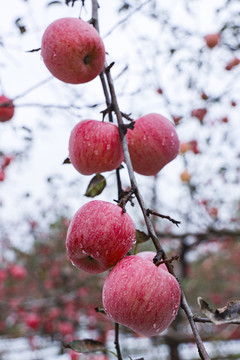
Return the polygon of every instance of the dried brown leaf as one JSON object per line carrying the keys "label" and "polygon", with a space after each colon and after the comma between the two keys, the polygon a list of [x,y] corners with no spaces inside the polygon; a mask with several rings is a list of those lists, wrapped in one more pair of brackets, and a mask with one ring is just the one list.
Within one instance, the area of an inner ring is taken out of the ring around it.
{"label": "dried brown leaf", "polygon": [[214,310],[210,308],[209,304],[200,297],[198,297],[198,303],[201,310],[203,314],[209,318],[213,323],[218,325],[228,323],[237,322],[235,321],[240,321],[240,300],[232,301],[228,302],[224,307]]}

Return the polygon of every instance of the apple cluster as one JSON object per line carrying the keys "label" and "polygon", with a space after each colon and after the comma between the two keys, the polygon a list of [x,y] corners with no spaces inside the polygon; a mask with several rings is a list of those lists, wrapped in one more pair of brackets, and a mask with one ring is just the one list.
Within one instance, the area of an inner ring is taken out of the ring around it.
{"label": "apple cluster", "polygon": [[[102,294],[103,305],[107,315],[116,322],[127,326],[138,333],[147,336],[154,336],[167,328],[176,316],[180,301],[180,288],[178,282],[167,270],[166,266],[156,266],[153,262],[154,253],[145,253],[137,255],[128,255],[136,240],[136,233],[133,219],[119,206],[106,201],[94,200],[82,206],[76,213],[70,223],[67,234],[66,243],[67,254],[73,265],[82,270],[94,274],[110,270],[105,281]],[[75,18],[63,18],[55,21],[47,27],[42,37],[41,52],[44,63],[54,77],[64,82],[72,84],[82,84],[92,80],[103,71],[105,60],[105,50],[103,42],[99,34],[91,24]],[[119,129],[115,124],[91,119],[85,119],[76,124],[71,132],[69,140],[69,157],[72,164],[77,171],[84,175],[98,174],[119,168],[124,158]],[[173,124],[161,114],[151,113],[137,119],[134,123],[134,128],[127,130],[126,138],[134,171],[142,175],[156,175],[164,166],[175,158],[179,151],[179,140]]]}

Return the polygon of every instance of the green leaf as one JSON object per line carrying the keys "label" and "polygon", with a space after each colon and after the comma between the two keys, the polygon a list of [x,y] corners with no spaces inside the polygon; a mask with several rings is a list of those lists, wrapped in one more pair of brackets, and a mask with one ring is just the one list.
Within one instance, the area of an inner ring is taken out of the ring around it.
{"label": "green leaf", "polygon": [[100,351],[106,352],[107,350],[104,345],[103,343],[90,339],[85,339],[81,340],[74,340],[65,346],[67,348],[69,348],[79,353],[91,353],[95,352]]}
{"label": "green leaf", "polygon": [[136,230],[136,243],[138,244],[146,242],[150,239],[149,234],[148,236],[145,232],[138,230]]}
{"label": "green leaf", "polygon": [[86,191],[85,196],[90,197],[94,197],[98,195],[102,192],[106,185],[106,179],[100,174],[96,174],[91,180],[88,186]]}

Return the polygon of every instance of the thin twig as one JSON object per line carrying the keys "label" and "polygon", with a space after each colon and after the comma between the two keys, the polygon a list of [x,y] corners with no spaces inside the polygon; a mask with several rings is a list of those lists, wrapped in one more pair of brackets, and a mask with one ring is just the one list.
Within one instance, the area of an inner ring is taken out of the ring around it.
{"label": "thin twig", "polygon": [[127,15],[126,17],[122,19],[107,32],[103,37],[104,38],[105,38],[111,34],[115,29],[124,23],[137,12],[144,6],[150,2],[152,0],[148,0],[146,1],[141,4]]}
{"label": "thin twig", "polygon": [[[206,323],[213,323],[212,320],[208,319],[210,318],[205,318],[199,317],[194,315],[193,318],[193,319],[195,322]],[[233,321],[235,320],[224,323],[226,324],[234,324],[239,325],[240,323],[240,321]]]}
{"label": "thin twig", "polygon": [[147,213],[153,215],[166,219],[167,219],[173,223],[174,224],[178,226],[181,222],[174,219],[169,216],[161,214],[158,213],[150,209],[147,209]]}
{"label": "thin twig", "polygon": [[120,346],[119,341],[119,324],[117,323],[115,323],[115,340],[114,342],[118,357],[118,360],[122,360],[122,358]]}
{"label": "thin twig", "polygon": [[181,296],[181,306],[183,310],[184,310],[187,317],[193,333],[194,337],[195,337],[199,353],[201,359],[208,360],[210,360],[210,358],[205,348],[196,326],[192,312],[189,306],[185,297],[184,293],[182,291]]}
{"label": "thin twig", "polygon": [[53,79],[53,77],[49,77],[40,82],[34,85],[28,89],[26,90],[21,94],[13,98],[13,102],[14,101],[19,98],[22,98],[23,97],[37,88],[43,85]]}

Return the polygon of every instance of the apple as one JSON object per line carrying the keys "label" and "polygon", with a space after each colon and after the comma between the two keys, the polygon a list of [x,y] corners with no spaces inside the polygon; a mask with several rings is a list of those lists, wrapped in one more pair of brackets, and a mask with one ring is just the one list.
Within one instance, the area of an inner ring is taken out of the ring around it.
{"label": "apple", "polygon": [[102,72],[105,61],[105,50],[103,42],[97,30],[90,24],[78,18],[66,17],[54,21],[47,27],[42,37],[41,50],[41,55],[46,66],[53,76],[66,83],[77,84],[89,82]]}
{"label": "apple", "polygon": [[6,175],[4,170],[0,169],[0,182],[4,181],[5,179]]}
{"label": "apple", "polygon": [[136,119],[133,130],[128,129],[126,136],[130,155],[134,171],[143,175],[156,175],[164,166],[175,158],[179,151],[179,140],[174,125],[162,115],[155,113],[151,113]]}
{"label": "apple", "polygon": [[101,121],[86,119],[88,120],[83,120],[76,124],[71,133],[69,140],[69,155],[71,162],[78,172],[84,175],[89,175],[113,170],[119,167],[124,158],[118,127],[115,124],[102,122]]}
{"label": "apple", "polygon": [[26,278],[27,274],[27,270],[22,266],[17,264],[12,264],[9,268],[9,272],[12,277],[16,279],[22,279]]}
{"label": "apple", "polygon": [[132,247],[136,239],[135,232],[135,227],[132,219],[128,214],[123,212],[122,208],[109,202],[98,200],[94,200],[84,205],[77,211],[72,220],[68,229],[66,243],[67,253],[72,263],[78,268],[90,273],[100,273],[105,271],[116,264],[119,260],[123,258]]}
{"label": "apple", "polygon": [[219,44],[221,36],[220,33],[211,33],[213,34],[208,34],[204,36],[204,39],[207,46],[211,49],[215,47],[215,46]]}
{"label": "apple", "polygon": [[134,255],[126,257],[117,263],[109,273],[105,280],[102,293],[102,300],[104,309],[108,317],[117,323],[124,325],[128,327],[137,333],[148,337],[157,335],[169,327],[169,326],[175,318],[180,305],[180,297],[181,293],[178,281],[167,271],[155,265],[147,259]]}
{"label": "apple", "polygon": [[71,322],[67,321],[60,321],[58,325],[58,330],[61,334],[61,335],[65,336],[66,335],[73,334],[74,332],[74,328]]}
{"label": "apple", "polygon": [[25,320],[25,324],[30,328],[35,330],[39,328],[41,321],[41,320],[40,316],[36,313],[30,313],[26,316]]}
{"label": "apple", "polygon": [[196,108],[198,109],[193,109],[191,112],[191,116],[196,117],[200,122],[202,124],[205,117],[207,113],[207,109],[205,108]]}
{"label": "apple", "polygon": [[[149,261],[153,262],[153,259],[156,255],[156,253],[152,251],[143,251],[136,254],[136,256],[138,256]],[[158,266],[164,270],[167,270],[168,272],[168,270],[165,264],[163,263]]]}
{"label": "apple", "polygon": [[0,98],[0,122],[5,122],[11,119],[13,119],[12,118],[14,114],[14,106],[13,101],[4,95],[1,95]]}

